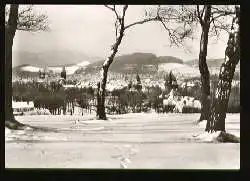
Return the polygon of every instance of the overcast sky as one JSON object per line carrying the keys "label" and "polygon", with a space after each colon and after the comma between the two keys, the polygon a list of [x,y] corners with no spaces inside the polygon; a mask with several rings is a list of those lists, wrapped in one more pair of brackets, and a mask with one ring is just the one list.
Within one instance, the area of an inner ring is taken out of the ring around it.
{"label": "overcast sky", "polygon": [[[16,34],[14,44],[14,51],[28,51],[33,52],[51,50],[67,50],[80,51],[90,56],[107,57],[111,46],[114,42],[115,38],[114,23],[115,18],[112,12],[102,5],[74,5],[42,5],[38,6],[35,6],[37,11],[47,13],[50,25],[50,32],[46,32],[34,33],[18,31]],[[135,26],[127,31],[126,31],[118,52],[119,55],[132,53],[135,52],[144,52],[153,53],[159,56],[174,56],[186,60],[198,58],[199,50],[199,46],[200,28],[197,29],[197,39],[188,41],[187,44],[192,53],[185,52],[183,48],[169,47],[168,33],[164,29],[160,23],[156,22],[151,22],[141,25]],[[219,41],[210,41],[208,49],[208,58],[223,58],[228,35],[224,33]],[[131,5],[127,11],[125,23],[127,24],[143,18],[145,6]]]}

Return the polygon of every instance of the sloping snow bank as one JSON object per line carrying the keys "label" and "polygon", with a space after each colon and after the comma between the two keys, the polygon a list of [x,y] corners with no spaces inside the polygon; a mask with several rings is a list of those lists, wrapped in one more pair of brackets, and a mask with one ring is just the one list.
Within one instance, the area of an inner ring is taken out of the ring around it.
{"label": "sloping snow bank", "polygon": [[[233,133],[232,134],[230,133],[218,131],[211,133],[206,132],[205,130],[207,122],[207,120],[203,120],[203,121],[198,123],[196,122],[194,127],[199,128],[200,128],[201,132],[193,134],[192,137],[194,137],[189,139],[194,140],[200,142],[234,142],[238,143],[240,140],[240,134],[239,132],[235,132],[229,131]],[[240,129],[239,126],[239,125],[230,124],[226,124],[226,130],[231,129]]]}
{"label": "sloping snow bank", "polygon": [[212,133],[204,132],[198,135],[194,136],[193,135],[194,139],[195,140],[201,142],[211,142],[218,143],[216,142],[227,143],[240,143],[240,138],[232,134],[221,131],[217,131]]}
{"label": "sloping snow bank", "polygon": [[204,130],[204,132],[198,135],[193,135],[194,140],[201,142],[218,142],[218,141],[217,139],[220,134],[220,131],[215,132],[211,133],[205,132]]}

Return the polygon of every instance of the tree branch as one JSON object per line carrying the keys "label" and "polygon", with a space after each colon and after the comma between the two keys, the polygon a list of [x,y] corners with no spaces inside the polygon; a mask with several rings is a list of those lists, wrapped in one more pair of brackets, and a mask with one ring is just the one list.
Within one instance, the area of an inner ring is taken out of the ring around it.
{"label": "tree branch", "polygon": [[37,31],[41,30],[44,31],[49,30],[48,26],[47,17],[46,15],[40,15],[30,14],[23,17],[19,17],[18,20],[18,25],[17,29],[19,30],[28,31]]}
{"label": "tree branch", "polygon": [[212,6],[212,10],[215,10],[211,12],[215,14],[218,13],[216,14],[221,14],[222,12],[222,14],[226,12],[227,13],[235,14],[235,11],[232,9],[230,9],[230,6],[226,6],[226,9],[225,7],[223,8],[217,8],[216,6]]}
{"label": "tree branch", "polygon": [[124,5],[123,10],[123,14],[122,18],[124,21],[125,14],[127,10],[128,6],[129,5]]}
{"label": "tree branch", "polygon": [[[112,7],[110,7],[108,5],[104,5],[106,7],[111,10],[114,11],[114,7],[112,8]],[[114,6],[115,6],[115,5]]]}
{"label": "tree branch", "polygon": [[215,21],[214,19],[215,23],[217,30],[219,30],[217,29],[223,30],[229,33],[231,24],[225,24],[224,20],[223,22],[219,21],[219,19],[215,19]]}
{"label": "tree branch", "polygon": [[[196,8],[197,12],[198,18],[201,25],[203,26],[204,24],[202,17],[200,14],[199,5],[197,5],[197,10]],[[204,9],[204,8],[203,7],[203,9]]]}
{"label": "tree branch", "polygon": [[30,5],[28,8],[21,11],[20,12],[19,14],[18,12],[18,17],[20,17],[24,14],[28,12],[31,12],[33,8],[33,5]]}
{"label": "tree branch", "polygon": [[168,31],[169,36],[170,40],[170,42],[175,44],[178,48],[181,43],[182,45],[182,43],[179,39],[175,34],[176,31],[174,30],[172,30],[174,32],[172,32],[171,33],[171,29],[167,28],[167,27],[164,22],[163,22],[161,18],[159,20],[167,31]]}
{"label": "tree branch", "polygon": [[211,19],[210,24],[212,20],[213,24],[213,26],[215,33],[215,34],[218,40],[219,36],[219,34],[217,30],[217,25],[215,23],[214,15],[212,12],[211,17]]}
{"label": "tree branch", "polygon": [[[235,14],[235,12],[226,11],[222,12],[221,10],[220,14],[214,17],[212,17],[214,18],[210,20],[210,24],[212,20],[213,22],[214,20],[219,18],[222,17]],[[219,12],[214,13],[216,12],[211,13],[214,14],[218,13]]]}
{"label": "tree branch", "polygon": [[[25,7],[24,9],[20,8],[17,10],[19,10],[17,18],[17,30],[26,31],[30,31],[35,32],[40,30],[45,31],[49,30],[48,23],[48,18],[46,15],[42,14],[39,15],[39,14],[34,13],[33,9],[33,5],[28,6],[30,7]],[[9,10],[10,9],[6,8],[5,15],[5,25],[7,28],[8,24],[8,20],[10,15]]]}
{"label": "tree branch", "polygon": [[112,6],[114,7],[110,7],[107,5],[103,5],[115,13],[116,17],[120,24],[121,24],[121,19],[118,14],[116,10],[115,5]]}
{"label": "tree branch", "polygon": [[204,5],[201,13],[201,18],[202,18],[205,10],[205,6]]}
{"label": "tree branch", "polygon": [[155,18],[149,18],[139,21],[132,23],[126,26],[125,25],[125,29],[127,29],[135,25],[141,24],[151,21],[157,21],[161,18],[157,17],[153,17]]}

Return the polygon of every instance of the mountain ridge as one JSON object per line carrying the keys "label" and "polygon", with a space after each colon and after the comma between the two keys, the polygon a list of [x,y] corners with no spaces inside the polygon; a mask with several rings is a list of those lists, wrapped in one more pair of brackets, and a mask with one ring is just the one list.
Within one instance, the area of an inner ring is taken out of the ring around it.
{"label": "mountain ridge", "polygon": [[[198,61],[197,59],[185,61],[176,57],[170,56],[157,56],[152,53],[148,53],[134,52],[136,53],[121,55],[116,57],[114,61],[111,65],[109,71],[119,73],[148,73],[165,72],[169,72],[171,69],[179,74],[183,74],[183,76],[199,76]],[[98,73],[104,61],[104,59],[101,60],[100,60],[90,62],[86,61],[82,61],[74,64],[73,63],[65,65],[62,64],[59,66],[46,66],[48,70],[54,73],[59,73],[64,65],[65,66],[67,74],[71,74]],[[218,73],[221,65],[224,59],[220,58],[221,59],[207,59],[207,63],[210,70],[211,74]],[[27,70],[33,66],[33,74],[37,67],[42,68],[46,67],[43,65],[36,66],[28,64],[24,64],[13,68],[13,74],[17,75],[21,72],[25,72],[24,70]],[[239,72],[239,69],[235,70]]]}
{"label": "mountain ridge", "polygon": [[13,54],[13,61],[12,66],[13,68],[19,66],[21,66],[27,64],[33,66],[43,66],[41,67],[48,66],[52,67],[61,66],[68,66],[75,65],[75,64],[83,62],[84,60],[89,61],[89,60],[93,61],[97,61],[103,58],[97,57],[93,57],[89,56],[84,53],[78,51],[64,50],[51,50],[49,51],[38,52],[20,51],[14,51]]}

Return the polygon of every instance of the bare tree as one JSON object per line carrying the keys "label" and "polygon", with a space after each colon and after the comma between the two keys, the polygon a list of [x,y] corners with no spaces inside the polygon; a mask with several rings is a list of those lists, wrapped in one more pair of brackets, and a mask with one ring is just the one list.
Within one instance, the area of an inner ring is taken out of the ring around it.
{"label": "bare tree", "polygon": [[13,41],[16,31],[16,30],[31,31],[48,30],[47,17],[48,16],[43,15],[39,15],[35,14],[33,10],[33,6],[29,6],[24,8],[19,12],[19,5],[17,4],[11,4],[9,8],[6,5],[5,10],[5,125],[12,129],[19,129],[19,128],[24,125],[16,121],[13,114],[12,103],[12,51]]}
{"label": "bare tree", "polygon": [[116,19],[115,23],[116,37],[116,42],[112,45],[111,52],[107,59],[103,63],[100,74],[100,81],[98,82],[97,99],[97,117],[100,119],[105,120],[107,119],[105,111],[105,98],[106,90],[105,92],[106,84],[107,80],[108,70],[113,61],[118,50],[118,48],[121,43],[123,37],[126,30],[136,25],[143,24],[148,22],[157,21],[161,23],[167,31],[170,38],[171,44],[180,45],[184,39],[184,38],[188,36],[191,31],[188,29],[183,30],[183,28],[178,27],[174,29],[167,27],[166,23],[171,23],[171,21],[177,21],[175,20],[181,21],[177,17],[181,16],[180,12],[171,7],[169,8],[161,8],[159,5],[157,9],[158,10],[148,11],[145,12],[145,17],[142,21],[137,21],[128,25],[125,25],[125,18],[126,12],[128,8],[128,5],[124,5],[120,14],[117,10],[117,6],[113,5],[112,6],[104,5],[109,9],[115,14]]}
{"label": "bare tree", "polygon": [[98,84],[97,97],[97,115],[99,119],[101,119],[106,120],[105,105],[105,95],[106,91],[105,90],[106,86],[108,69],[111,64],[113,61],[116,54],[118,50],[118,48],[124,35],[125,27],[124,20],[127,8],[128,8],[128,5],[124,5],[123,8],[122,14],[120,15],[118,15],[115,4],[113,7],[109,6],[105,6],[114,12],[116,16],[116,21],[115,25],[116,31],[116,41],[113,45],[112,47],[110,56],[105,60],[101,69],[101,80]]}
{"label": "bare tree", "polygon": [[[202,30],[200,41],[199,63],[199,68],[201,76],[201,105],[202,105],[200,117],[198,121],[207,120],[209,116],[210,107],[211,107],[210,85],[210,73],[206,62],[207,52],[208,41],[209,33],[214,33],[218,38],[219,36],[220,30],[228,30],[229,25],[225,23],[225,20],[222,24],[220,20],[220,19],[224,18],[229,15],[233,14],[229,6],[221,7],[208,5],[204,5],[202,9],[201,9],[200,5],[196,5],[196,11],[193,13],[196,15],[197,21],[200,25]],[[211,24],[211,29],[210,27]]]}
{"label": "bare tree", "polygon": [[236,65],[239,63],[240,57],[240,8],[239,6],[235,6],[235,16],[232,21],[231,30],[229,34],[229,38],[227,44],[226,50],[225,51],[225,55],[224,62],[221,66],[221,67],[219,75],[219,81],[218,86],[216,92],[215,99],[212,104],[211,113],[206,126],[206,131],[209,132],[218,131],[225,132],[225,121],[229,98],[231,90],[231,84],[234,74]]}
{"label": "bare tree", "polygon": [[[233,14],[232,6],[220,6],[202,5],[204,6],[198,5],[196,6],[192,5],[188,6],[183,4],[177,11],[179,13],[174,13],[177,20],[184,22],[184,28],[189,34],[188,38],[193,38],[193,33],[196,29],[198,24],[200,25],[202,30],[200,40],[200,46],[199,59],[198,63],[201,76],[202,89],[201,90],[201,102],[202,106],[199,121],[206,120],[208,119],[210,107],[211,107],[210,88],[210,73],[208,68],[206,59],[207,55],[207,51],[209,36],[214,38],[214,36],[218,39],[221,31],[229,31],[231,25],[225,22],[227,17]],[[173,17],[173,12],[171,12],[167,15]],[[186,29],[186,24],[193,28]]]}
{"label": "bare tree", "polygon": [[186,38],[193,39],[193,35],[194,27],[195,17],[193,13],[189,8],[185,8],[185,6],[181,5],[175,6],[171,5],[169,6],[159,6],[159,8],[156,14],[160,17],[160,21],[167,33],[168,33],[170,42],[169,46],[172,46],[181,47],[185,50],[189,51],[185,46],[184,41]]}
{"label": "bare tree", "polygon": [[207,51],[208,41],[208,37],[210,25],[211,13],[211,5],[204,5],[203,10],[202,8],[202,13],[200,13],[199,6],[198,4],[197,6],[197,11],[199,22],[201,26],[202,30],[202,32],[200,40],[200,44],[199,61],[199,68],[201,76],[201,106],[202,104],[201,111],[201,115],[199,121],[201,121],[205,119],[207,120],[209,111],[210,101],[210,97],[209,99],[210,93],[210,75],[208,67],[206,61]]}

